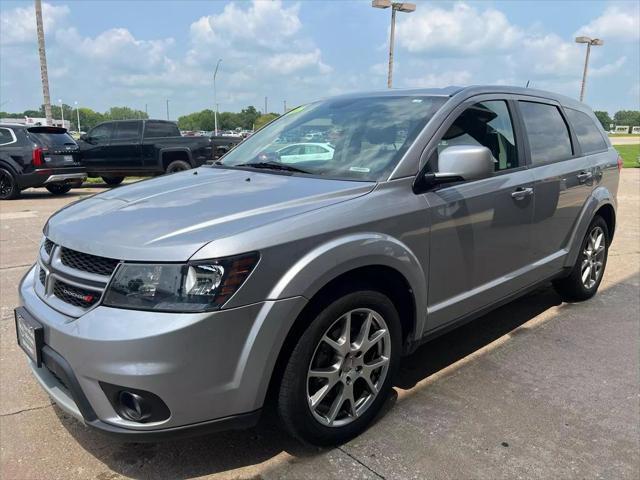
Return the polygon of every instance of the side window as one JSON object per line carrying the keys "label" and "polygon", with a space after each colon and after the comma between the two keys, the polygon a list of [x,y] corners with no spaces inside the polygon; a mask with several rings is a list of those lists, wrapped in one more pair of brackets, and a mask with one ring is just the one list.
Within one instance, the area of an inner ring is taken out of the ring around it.
{"label": "side window", "polygon": [[518,167],[520,165],[515,142],[515,138],[510,113],[506,102],[501,100],[488,101],[475,104],[462,112],[449,128],[439,143],[438,148],[438,153],[450,146],[461,145],[481,145],[487,147],[491,152],[494,160],[495,170],[500,171]]}
{"label": "side window", "polygon": [[179,131],[177,125],[167,122],[147,122],[145,125],[145,132],[144,136],[147,138],[157,138],[173,136],[180,136]]}
{"label": "side window", "polygon": [[14,142],[14,138],[11,131],[9,129],[5,128],[0,128],[0,145],[2,145],[9,144]]}
{"label": "side window", "polygon": [[574,130],[583,153],[586,154],[604,151],[608,148],[607,144],[604,139],[598,127],[588,115],[582,112],[565,107],[565,112]]}
{"label": "side window", "polygon": [[140,139],[140,130],[141,122],[133,121],[125,121],[123,122],[118,122],[112,139],[114,141],[134,141]]}
{"label": "side window", "polygon": [[99,143],[108,143],[109,140],[113,131],[114,124],[110,123],[102,124],[95,127],[89,134],[92,142]]}
{"label": "side window", "polygon": [[567,159],[572,156],[572,147],[568,128],[558,108],[553,105],[524,101],[519,101],[531,152],[531,160],[533,165]]}

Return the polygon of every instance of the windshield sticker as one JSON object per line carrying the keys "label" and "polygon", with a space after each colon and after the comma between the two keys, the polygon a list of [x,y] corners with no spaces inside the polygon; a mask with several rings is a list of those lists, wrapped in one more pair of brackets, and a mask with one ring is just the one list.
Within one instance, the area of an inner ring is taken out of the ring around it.
{"label": "windshield sticker", "polygon": [[370,171],[370,169],[365,167],[355,167],[353,166],[348,169],[351,171],[365,173],[369,173]]}

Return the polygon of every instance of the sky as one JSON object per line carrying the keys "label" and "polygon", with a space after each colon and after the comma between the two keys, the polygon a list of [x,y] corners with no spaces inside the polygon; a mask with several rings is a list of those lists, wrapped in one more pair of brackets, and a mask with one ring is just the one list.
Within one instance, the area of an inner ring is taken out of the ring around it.
{"label": "sky", "polygon": [[[142,110],[146,107],[151,118],[165,118],[167,98],[171,118],[219,105],[219,111],[237,111],[250,104],[263,111],[266,95],[269,111],[283,112],[285,100],[288,108],[320,98],[353,91],[380,90],[386,88],[390,10],[372,9],[370,1],[327,0],[281,1],[181,1],[70,0],[42,2],[51,96],[54,104],[61,100],[103,112],[112,106],[128,106]],[[596,110],[640,109],[640,2],[636,1],[485,0],[481,1],[418,1],[415,13],[397,13],[394,88],[487,84],[528,85],[576,97],[579,93],[586,46],[574,43],[576,34],[602,38],[605,44],[592,50],[585,101]],[[0,110],[17,112],[39,107],[42,99],[33,1],[0,1]],[[220,63],[214,96],[213,72],[218,59]]]}

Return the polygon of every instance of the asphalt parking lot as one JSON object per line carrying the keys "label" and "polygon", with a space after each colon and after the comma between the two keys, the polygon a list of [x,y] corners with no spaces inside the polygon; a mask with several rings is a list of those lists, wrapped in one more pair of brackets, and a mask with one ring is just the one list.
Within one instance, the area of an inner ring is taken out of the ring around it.
{"label": "asphalt parking lot", "polygon": [[302,448],[278,430],[277,421],[270,415],[255,429],[158,444],[123,444],[88,429],[56,408],[30,375],[24,354],[15,343],[13,308],[18,304],[16,285],[35,259],[43,225],[50,214],[73,200],[103,190],[97,187],[75,190],[61,198],[53,198],[44,190],[27,190],[19,200],[0,203],[0,295],[1,299],[0,348],[0,477],[4,479],[82,479],[113,480],[121,478],[177,479],[182,478],[435,478],[442,479],[489,478],[640,478],[640,169],[625,169],[622,176],[619,197],[618,226],[600,292],[591,302],[564,305],[550,288],[544,287],[421,348],[404,362],[385,416],[363,435],[341,447],[325,451]]}

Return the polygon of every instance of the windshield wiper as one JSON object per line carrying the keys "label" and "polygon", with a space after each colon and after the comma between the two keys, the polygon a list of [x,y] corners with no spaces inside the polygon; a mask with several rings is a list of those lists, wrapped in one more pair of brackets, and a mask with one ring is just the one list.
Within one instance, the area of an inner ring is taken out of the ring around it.
{"label": "windshield wiper", "polygon": [[266,169],[286,171],[301,173],[312,173],[305,170],[289,165],[276,162],[251,162],[234,165],[240,167],[250,167],[260,169]]}

